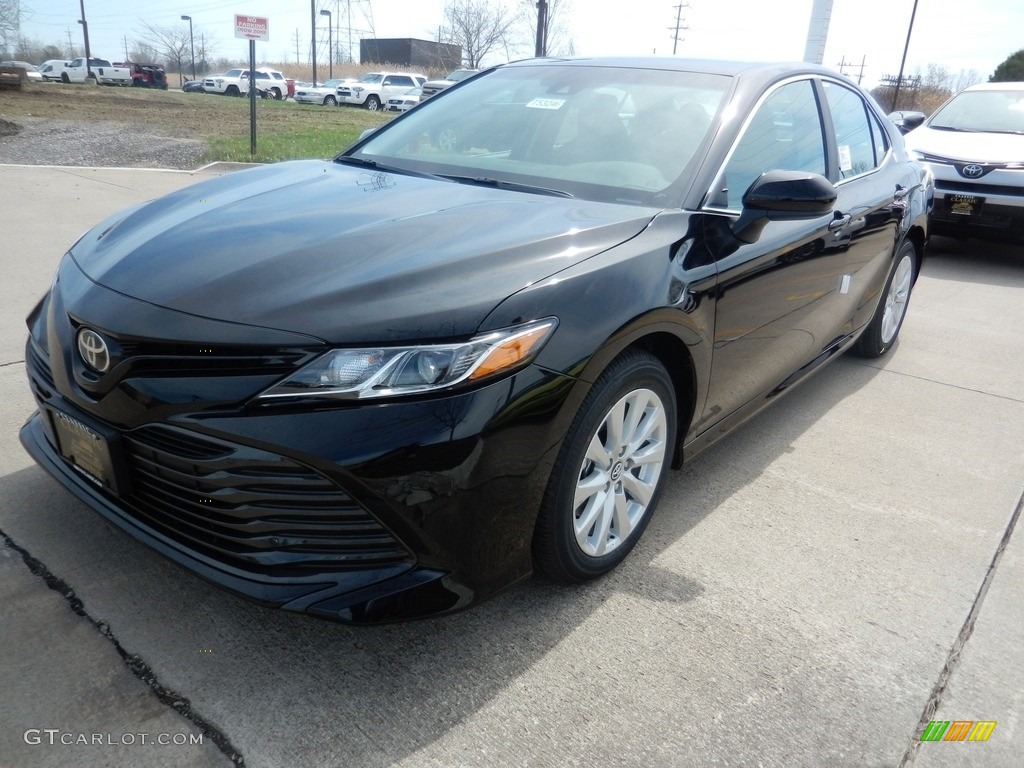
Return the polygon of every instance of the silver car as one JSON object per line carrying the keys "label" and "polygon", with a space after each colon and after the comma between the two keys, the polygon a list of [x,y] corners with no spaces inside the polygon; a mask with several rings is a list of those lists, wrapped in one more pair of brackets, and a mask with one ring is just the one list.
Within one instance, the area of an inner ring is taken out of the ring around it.
{"label": "silver car", "polygon": [[906,134],[906,147],[929,167],[935,178],[935,203],[930,219],[932,233],[961,237],[971,236],[991,239],[1024,241],[1024,82],[1004,82],[975,85],[960,92],[942,106],[920,127]]}

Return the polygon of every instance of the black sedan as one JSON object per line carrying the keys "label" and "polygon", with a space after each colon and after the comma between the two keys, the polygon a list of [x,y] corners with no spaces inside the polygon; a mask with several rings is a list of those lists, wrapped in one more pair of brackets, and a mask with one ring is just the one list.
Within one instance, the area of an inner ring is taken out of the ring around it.
{"label": "black sedan", "polygon": [[649,523],[668,471],[694,455],[848,349],[873,358],[887,352],[897,339],[926,243],[930,177],[905,154],[899,132],[870,98],[842,76],[811,65],[752,65],[663,59],[530,60],[494,69],[431,99],[367,136],[332,160],[282,163],[214,178],[108,218],[71,246],[49,291],[28,318],[27,366],[38,409],[21,431],[22,444],[47,471],[108,520],[200,576],[265,604],[357,624],[395,620],[460,609],[538,571],[555,580],[577,582],[604,575],[625,557]]}

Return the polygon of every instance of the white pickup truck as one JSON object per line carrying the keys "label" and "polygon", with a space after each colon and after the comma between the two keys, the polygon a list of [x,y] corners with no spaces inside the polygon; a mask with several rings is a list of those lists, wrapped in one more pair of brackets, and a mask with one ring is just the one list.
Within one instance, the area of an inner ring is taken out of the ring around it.
{"label": "white pickup truck", "polygon": [[61,80],[66,83],[84,83],[89,75],[93,76],[98,84],[132,85],[132,78],[131,66],[113,66],[108,60],[90,57],[88,71],[86,65],[84,56],[72,60],[61,75]]}

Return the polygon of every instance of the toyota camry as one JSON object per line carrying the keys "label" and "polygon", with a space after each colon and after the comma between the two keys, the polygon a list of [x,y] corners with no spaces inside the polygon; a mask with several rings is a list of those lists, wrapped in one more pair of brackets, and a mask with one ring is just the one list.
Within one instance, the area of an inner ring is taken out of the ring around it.
{"label": "toyota camry", "polygon": [[69,246],[50,289],[28,317],[27,368],[37,408],[21,431],[22,443],[43,468],[107,520],[201,577],[263,604],[353,623],[392,621],[458,610],[537,572],[557,581],[580,582],[602,576],[625,558],[651,520],[668,473],[847,350],[871,357],[887,353],[897,340],[926,245],[931,176],[904,152],[902,137],[869,96],[840,75],[814,65],[708,62],[660,59],[536,59],[495,68],[452,87],[358,141],[331,161],[290,161],[217,177],[111,216]]}

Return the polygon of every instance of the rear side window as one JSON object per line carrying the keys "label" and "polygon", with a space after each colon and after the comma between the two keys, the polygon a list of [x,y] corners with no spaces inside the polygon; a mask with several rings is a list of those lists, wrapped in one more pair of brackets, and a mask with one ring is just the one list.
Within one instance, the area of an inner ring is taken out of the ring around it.
{"label": "rear side window", "polygon": [[740,210],[743,195],[761,174],[770,170],[785,170],[804,171],[826,175],[826,156],[820,117],[812,83],[808,80],[801,80],[781,86],[771,93],[758,108],[736,146],[725,168],[724,179],[729,209]]}
{"label": "rear side window", "polygon": [[872,171],[877,166],[875,142],[868,120],[868,113],[866,105],[860,96],[851,90],[835,83],[825,81],[823,85],[835,132],[838,154],[839,173],[843,180]]}

